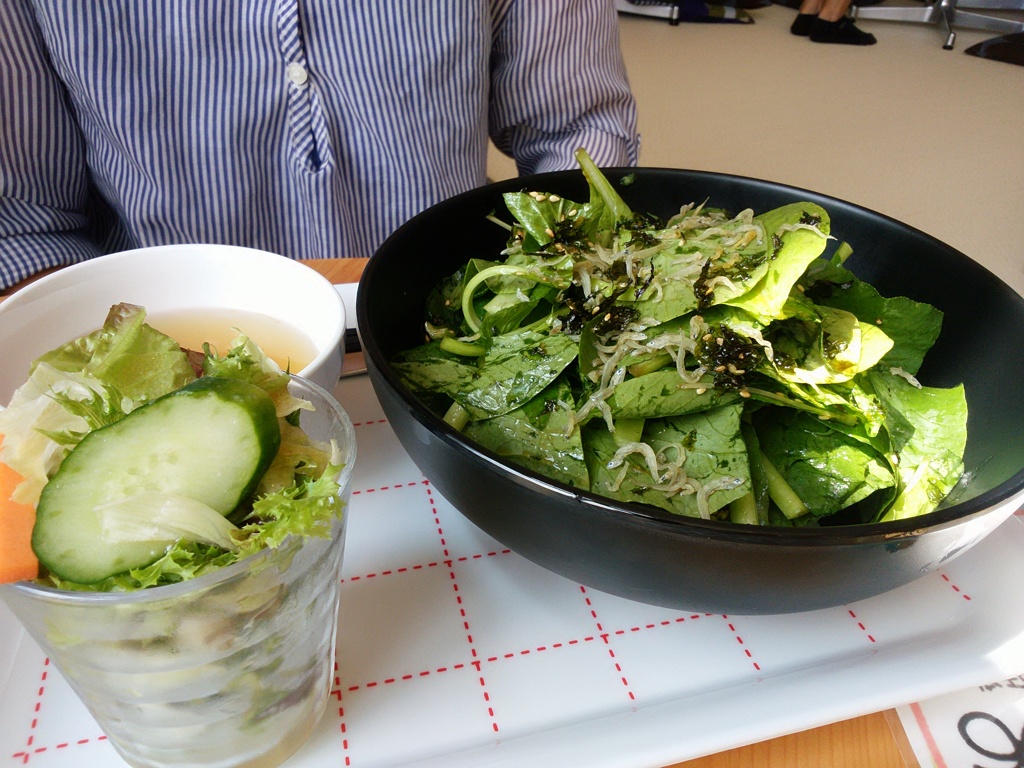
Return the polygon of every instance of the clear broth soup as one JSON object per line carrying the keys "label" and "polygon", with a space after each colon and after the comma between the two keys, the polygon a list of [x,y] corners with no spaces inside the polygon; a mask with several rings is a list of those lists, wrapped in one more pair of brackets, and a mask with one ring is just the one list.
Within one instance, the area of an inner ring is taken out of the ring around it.
{"label": "clear broth soup", "polygon": [[311,363],[318,353],[315,344],[305,333],[290,323],[260,313],[230,308],[200,308],[156,313],[147,316],[147,324],[174,339],[184,348],[201,351],[205,342],[221,355],[225,354],[238,334],[244,334],[256,344],[285,371],[298,373]]}

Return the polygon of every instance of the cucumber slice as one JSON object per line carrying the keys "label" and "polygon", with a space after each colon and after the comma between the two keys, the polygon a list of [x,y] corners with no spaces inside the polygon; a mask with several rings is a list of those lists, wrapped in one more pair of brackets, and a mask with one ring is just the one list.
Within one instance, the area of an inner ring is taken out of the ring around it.
{"label": "cucumber slice", "polygon": [[174,541],[111,542],[104,538],[96,509],[99,505],[147,493],[177,495],[200,501],[226,516],[251,495],[280,446],[280,428],[273,401],[264,390],[247,382],[217,377],[203,377],[182,388],[142,406],[119,421],[90,433],[71,451],[41,493],[31,544],[40,562],[59,578],[87,585],[157,560]]}

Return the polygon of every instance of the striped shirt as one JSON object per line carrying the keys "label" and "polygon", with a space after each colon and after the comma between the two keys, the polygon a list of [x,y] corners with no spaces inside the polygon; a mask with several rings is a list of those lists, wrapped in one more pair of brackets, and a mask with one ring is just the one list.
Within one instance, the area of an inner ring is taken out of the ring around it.
{"label": "striped shirt", "polygon": [[302,258],[368,256],[399,224],[437,201],[485,182],[488,138],[513,158],[522,174],[576,167],[571,152],[581,145],[602,165],[633,165],[637,158],[636,114],[618,42],[617,16],[610,0],[10,0],[0,1],[0,288],[47,268],[134,247],[183,242],[232,243]]}

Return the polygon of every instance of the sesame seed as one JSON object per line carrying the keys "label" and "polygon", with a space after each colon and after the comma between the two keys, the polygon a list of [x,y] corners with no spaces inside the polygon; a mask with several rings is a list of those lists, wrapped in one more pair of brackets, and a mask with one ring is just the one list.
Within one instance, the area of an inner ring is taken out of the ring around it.
{"label": "sesame seed", "polygon": [[558,202],[560,201],[560,197],[556,195],[553,194],[548,197],[548,201],[554,203]]}
{"label": "sesame seed", "polygon": [[750,398],[751,396],[750,392],[744,389],[740,389],[742,390],[739,390],[739,395],[743,398]]}

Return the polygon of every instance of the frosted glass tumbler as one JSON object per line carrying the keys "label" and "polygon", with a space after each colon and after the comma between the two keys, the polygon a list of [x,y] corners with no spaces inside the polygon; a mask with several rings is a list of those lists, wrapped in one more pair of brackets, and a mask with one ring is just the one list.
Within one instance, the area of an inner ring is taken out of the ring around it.
{"label": "frosted glass tumbler", "polygon": [[356,450],[352,422],[335,400],[320,387],[293,376],[291,392],[314,403],[315,411],[302,411],[302,428],[316,440],[335,439],[344,452],[345,466],[339,478],[345,509],[330,538],[287,539],[280,548],[264,551],[216,572],[178,584],[125,593],[71,592],[24,582],[0,588],[0,595],[80,697],[119,754],[135,768],[274,768],[301,747],[325,710],[332,682],[342,557]]}

